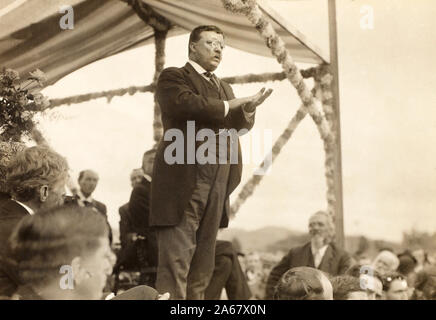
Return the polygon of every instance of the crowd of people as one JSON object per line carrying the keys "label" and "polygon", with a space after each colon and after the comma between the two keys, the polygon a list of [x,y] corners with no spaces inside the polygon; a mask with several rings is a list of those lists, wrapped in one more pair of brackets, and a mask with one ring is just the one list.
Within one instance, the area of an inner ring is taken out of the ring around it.
{"label": "crowd of people", "polygon": [[[229,196],[241,182],[242,168],[242,153],[238,137],[248,132],[254,125],[256,110],[273,92],[264,88],[252,96],[236,98],[230,85],[212,74],[221,62],[225,36],[217,26],[199,26],[192,31],[189,39],[187,64],[180,68],[167,68],[162,71],[156,86],[156,99],[162,111],[163,130],[182,140],[161,139],[155,148],[144,153],[141,168],[133,170],[130,177],[132,189],[129,201],[120,207],[120,246],[114,238],[107,216],[107,207],[92,196],[100,178],[95,170],[82,170],[78,177],[78,188],[71,188],[71,195],[65,196],[65,185],[71,185],[67,160],[47,146],[41,145],[20,149],[0,171],[0,295],[6,299],[167,299],[191,300],[220,299],[223,295],[232,300],[263,299],[291,300],[408,299],[436,299],[436,266],[426,263],[414,253],[405,252],[398,256],[391,251],[383,249],[372,262],[355,261],[352,256],[334,243],[335,233],[332,217],[324,211],[318,211],[311,216],[308,224],[310,239],[306,244],[292,248],[277,264],[269,265],[271,270],[265,275],[263,287],[254,289],[261,265],[251,265],[257,255],[244,256],[229,241],[217,240],[218,229],[229,226],[230,211]],[[135,278],[126,285],[125,275],[131,273],[140,274]],[[203,137],[204,144],[199,144],[198,136]]]}
{"label": "crowd of people", "polygon": [[[72,196],[65,196],[64,187],[68,178],[68,165],[66,159],[46,146],[35,146],[21,150],[8,164],[5,180],[1,183],[0,226],[2,240],[0,244],[0,296],[10,299],[103,299],[111,293],[117,299],[167,299],[170,293],[155,291],[155,285],[158,261],[158,248],[153,228],[149,227],[144,216],[150,209],[150,187],[155,150],[151,150],[144,153],[142,168],[133,169],[130,177],[132,190],[129,202],[120,207],[120,241],[114,240],[108,224],[106,206],[91,197],[98,183],[98,174],[90,169],[80,172],[78,179],[79,188],[72,191]],[[214,271],[205,293],[205,299],[217,299],[244,300],[248,299],[309,300],[425,300],[436,299],[436,266],[430,262],[423,250],[407,251],[397,254],[388,249],[381,250],[373,260],[355,258],[334,244],[335,230],[331,217],[325,211],[318,211],[310,217],[308,226],[310,239],[308,243],[293,248],[265,271],[261,254],[237,252],[232,242],[220,240],[216,241]],[[135,272],[141,274],[138,278],[123,286],[120,275]],[[68,279],[69,267],[74,279]],[[63,266],[67,266],[64,273],[60,272]]]}

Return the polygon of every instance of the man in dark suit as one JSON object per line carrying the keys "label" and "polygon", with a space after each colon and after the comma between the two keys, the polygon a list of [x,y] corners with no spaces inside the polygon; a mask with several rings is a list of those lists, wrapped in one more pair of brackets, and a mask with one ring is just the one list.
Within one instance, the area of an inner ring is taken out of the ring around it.
{"label": "man in dark suit", "polygon": [[[121,265],[127,268],[136,268],[138,264],[137,257],[136,247],[135,242],[137,236],[133,229],[135,229],[131,220],[129,208],[129,201],[119,208],[119,214],[120,216],[119,227],[121,248],[117,254],[117,263],[114,268],[114,273],[119,272]],[[142,168],[131,170],[130,178],[132,189],[143,180],[144,174]]]}
{"label": "man in dark suit", "polygon": [[99,180],[99,176],[95,171],[91,170],[84,170],[79,173],[78,181],[80,188],[77,194],[77,202],[79,206],[83,206],[90,207],[95,209],[102,214],[107,217],[107,209],[105,204],[101,202],[96,200],[92,197],[92,193],[93,193],[97,185]]}
{"label": "man in dark suit", "polygon": [[[122,247],[127,247],[130,240],[132,231],[134,227],[133,226],[130,218],[129,205],[129,201],[119,208],[120,222],[119,221],[120,241]],[[132,188],[133,189],[136,185],[141,183],[144,177],[144,173],[142,167],[137,169],[133,169],[130,175],[130,179]]]}
{"label": "man in dark suit", "polygon": [[316,268],[333,276],[344,274],[350,268],[353,263],[351,256],[346,252],[337,247],[333,242],[335,233],[333,221],[329,214],[323,211],[319,211],[312,215],[309,221],[309,233],[312,241],[302,246],[293,248],[284,256],[277,266],[273,268],[267,280],[266,293],[266,299],[273,299],[274,288],[283,274],[291,268],[304,266]]}
{"label": "man in dark suit", "polygon": [[152,179],[151,176],[156,150],[152,149],[144,153],[142,166],[143,174],[140,180],[135,185],[132,191],[129,203],[129,215],[136,248],[137,255],[140,266],[140,270],[141,274],[140,283],[155,287],[156,271],[158,263],[158,248],[156,234],[153,228],[149,226],[151,183]]}
{"label": "man in dark suit", "polygon": [[107,213],[107,208],[105,204],[101,202],[94,199],[92,195],[98,183],[99,179],[98,175],[95,171],[87,169],[89,170],[84,170],[79,173],[78,182],[80,187],[77,193],[73,198],[72,203],[79,206],[84,207],[89,207],[98,212],[102,214],[106,219],[107,224],[109,228],[109,238],[110,244],[112,244],[113,236],[111,227],[108,220]]}
{"label": "man in dark suit", "polygon": [[[157,84],[156,97],[162,112],[162,119],[164,130],[164,139],[159,142],[153,174],[151,201],[150,226],[157,227],[159,250],[159,264],[156,285],[158,292],[170,292],[173,299],[203,299],[214,268],[214,255],[217,232],[219,227],[227,227],[229,211],[229,196],[241,181],[242,161],[238,136],[249,131],[254,124],[254,115],[256,108],[270,95],[272,90],[262,90],[253,96],[236,99],[230,86],[216,77],[212,72],[216,69],[221,61],[224,44],[224,36],[221,30],[215,26],[201,26],[192,30],[189,41],[189,60],[183,68],[168,68],[162,71]],[[202,144],[198,140],[205,141],[205,135],[208,140]]]}
{"label": "man in dark suit", "polygon": [[68,176],[68,165],[66,160],[62,156],[45,146],[35,146],[24,150],[20,152],[12,159],[8,166],[6,174],[6,184],[9,188],[11,197],[3,199],[0,204],[0,296],[7,296],[12,294],[16,287],[16,280],[12,270],[9,266],[7,262],[8,255],[6,251],[6,247],[9,237],[16,226],[24,216],[30,215],[41,209],[45,209],[62,204],[65,191],[65,186]]}

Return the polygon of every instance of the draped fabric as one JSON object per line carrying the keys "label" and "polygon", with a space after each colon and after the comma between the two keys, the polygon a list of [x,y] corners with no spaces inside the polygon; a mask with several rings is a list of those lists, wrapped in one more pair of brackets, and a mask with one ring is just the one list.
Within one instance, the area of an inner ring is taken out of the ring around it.
{"label": "draped fabric", "polygon": [[[66,75],[90,63],[135,47],[153,43],[153,29],[145,24],[127,4],[119,0],[14,0],[2,0],[0,6],[0,67],[12,68],[24,75],[37,68],[45,72],[48,78],[47,85],[52,84]],[[186,33],[199,24],[215,24],[222,28],[226,36],[226,45],[259,55],[270,56],[269,50],[245,17],[233,15],[224,9],[220,0],[142,0],[157,12],[178,26],[170,30],[168,37]],[[303,36],[296,31],[292,34],[277,24],[273,23],[296,61],[314,63],[320,63],[328,59],[305,41]],[[58,11],[65,5],[72,5],[74,14],[74,30],[63,30],[60,26],[60,18],[66,14]]]}

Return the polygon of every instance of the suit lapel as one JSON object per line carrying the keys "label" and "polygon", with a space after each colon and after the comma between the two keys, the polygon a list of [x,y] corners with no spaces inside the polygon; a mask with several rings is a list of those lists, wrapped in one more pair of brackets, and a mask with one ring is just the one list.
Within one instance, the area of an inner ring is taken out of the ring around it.
{"label": "suit lapel", "polygon": [[235,98],[234,97],[231,87],[225,82],[218,79],[220,83],[220,85],[223,89],[227,100],[231,100]]}
{"label": "suit lapel", "polygon": [[304,264],[300,264],[303,265],[305,265],[310,267],[315,268],[313,254],[312,256],[311,247],[310,241],[304,248],[304,253],[303,255],[305,258]]}
{"label": "suit lapel", "polygon": [[198,93],[203,92],[204,92],[205,80],[192,66],[190,63],[186,63],[184,67],[183,67],[187,73],[189,78],[195,89]]}
{"label": "suit lapel", "polygon": [[330,273],[332,268],[331,263],[332,265],[332,261],[334,261],[334,253],[332,248],[329,244],[324,255],[319,266],[319,269],[326,272]]}
{"label": "suit lapel", "polygon": [[10,217],[23,216],[30,215],[30,213],[22,206],[18,203],[10,199],[4,202],[0,208],[0,216],[5,217]]}
{"label": "suit lapel", "polygon": [[[201,92],[204,91],[204,86],[208,83],[212,88],[213,84],[208,82],[208,80],[204,79],[192,66],[190,63],[186,63],[184,67],[188,75],[188,76],[197,92]],[[225,95],[228,100],[234,99],[234,96],[231,88],[227,83],[222,81],[217,76],[218,83],[219,81],[220,86],[224,91]]]}

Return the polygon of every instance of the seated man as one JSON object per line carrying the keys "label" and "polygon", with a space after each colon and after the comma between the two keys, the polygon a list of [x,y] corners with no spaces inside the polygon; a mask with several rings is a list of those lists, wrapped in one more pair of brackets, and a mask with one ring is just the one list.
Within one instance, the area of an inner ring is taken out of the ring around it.
{"label": "seated man", "polygon": [[222,289],[225,288],[227,296],[229,300],[248,300],[251,296],[250,287],[249,289],[245,275],[238,260],[238,254],[234,249],[232,243],[228,241],[217,240],[215,250],[215,268],[210,282],[205,292],[205,300],[219,300],[221,295]]}
{"label": "seated man", "polygon": [[295,267],[304,266],[316,268],[333,276],[344,274],[352,264],[352,259],[350,255],[335,245],[333,241],[335,232],[333,221],[329,214],[323,211],[318,211],[309,218],[309,233],[311,238],[310,242],[300,247],[292,248],[289,252],[272,270],[267,280],[266,293],[266,299],[271,299],[274,287],[282,275],[288,270]]}
{"label": "seated man", "polygon": [[7,252],[7,241],[15,226],[25,217],[31,215],[40,210],[63,204],[64,200],[65,184],[68,177],[68,165],[66,159],[46,146],[34,146],[23,150],[15,155],[9,162],[5,172],[6,178],[6,184],[12,197],[1,202],[0,207],[0,296],[10,296],[16,288],[16,279],[14,269],[9,267],[5,260],[9,255]]}
{"label": "seated man", "polygon": [[333,291],[332,286],[328,278],[322,271],[308,267],[297,267],[289,270],[283,274],[274,289],[273,296],[274,300],[333,300]]}
{"label": "seated man", "polygon": [[331,282],[333,289],[333,300],[368,300],[368,296],[366,292],[366,288],[363,287],[359,278],[347,275],[343,275],[332,278]]}
{"label": "seated man", "polygon": [[[75,206],[62,206],[39,212],[35,215],[25,217],[17,226],[10,238],[9,247],[10,257],[15,267],[20,282],[20,286],[15,293],[13,299],[26,300],[96,300],[104,298],[103,290],[106,284],[106,280],[111,271],[115,260],[109,244],[108,236],[109,230],[104,217],[90,208],[81,207]],[[115,300],[145,300],[168,299],[168,294],[161,296],[154,289],[143,286],[139,286],[117,296]]]}

